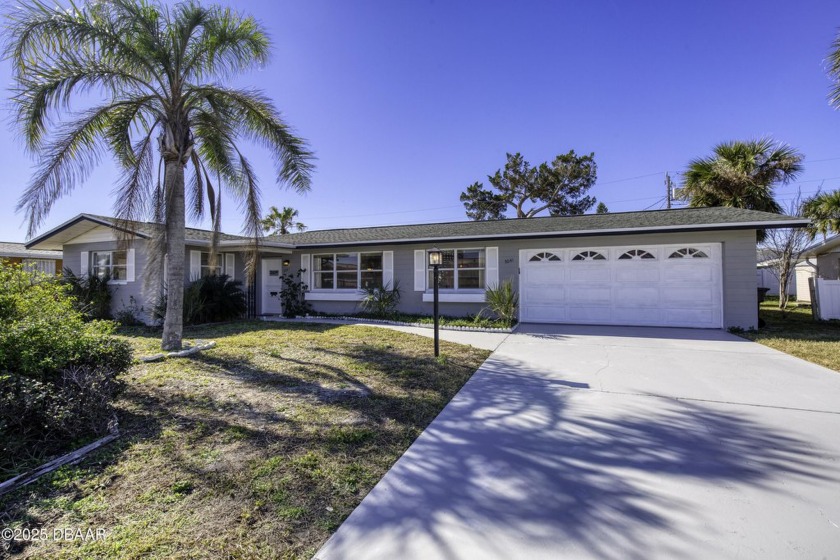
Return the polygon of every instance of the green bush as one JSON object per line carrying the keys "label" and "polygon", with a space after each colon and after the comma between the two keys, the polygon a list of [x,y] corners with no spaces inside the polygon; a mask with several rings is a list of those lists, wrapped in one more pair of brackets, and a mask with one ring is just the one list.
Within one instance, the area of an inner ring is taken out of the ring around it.
{"label": "green bush", "polygon": [[393,315],[401,298],[401,292],[399,286],[399,282],[395,281],[392,288],[388,285],[371,287],[363,289],[363,298],[360,303],[360,306],[363,311],[377,318],[385,318]]}
{"label": "green bush", "polygon": [[41,454],[63,449],[71,440],[98,435],[106,431],[112,414],[111,403],[120,387],[116,376],[127,369],[131,362],[131,351],[127,343],[112,336],[114,323],[102,321],[85,321],[82,313],[75,308],[70,286],[57,280],[30,275],[18,266],[0,266],[0,366],[0,478],[10,473],[37,449]]}
{"label": "green bush", "polygon": [[282,286],[279,297],[281,301],[283,317],[292,318],[310,313],[312,310],[311,304],[305,300],[305,295],[308,290],[308,286],[301,278],[304,269],[300,269],[294,274],[282,275]]}
{"label": "green bush", "polygon": [[[230,279],[227,275],[210,275],[192,282],[185,288],[183,300],[183,316],[184,324],[189,325],[228,321],[240,318],[245,315],[247,309],[245,293],[241,290],[242,282]],[[155,306],[154,313],[155,320],[163,321],[165,317],[167,302],[165,295],[160,304]]]}

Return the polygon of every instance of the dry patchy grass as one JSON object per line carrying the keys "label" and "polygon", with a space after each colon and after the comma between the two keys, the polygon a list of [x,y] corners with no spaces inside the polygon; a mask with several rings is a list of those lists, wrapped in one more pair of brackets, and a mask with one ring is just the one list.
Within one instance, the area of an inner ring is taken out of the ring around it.
{"label": "dry patchy grass", "polygon": [[[309,558],[458,390],[487,356],[487,351],[441,342],[447,361],[430,358],[431,340],[384,329],[368,327],[245,322],[188,330],[189,338],[217,340],[219,346],[196,357],[133,366],[127,377],[128,389],[118,403],[123,437],[111,447],[0,500],[0,526],[40,528],[106,528],[107,538],[97,541],[14,543],[13,556],[24,558]],[[154,335],[132,330],[131,342],[140,353],[155,347]]]}
{"label": "dry patchy grass", "polygon": [[741,335],[745,337],[770,347],[840,372],[840,321],[813,321],[810,307],[792,304],[784,311],[778,308],[778,301],[766,301],[761,304],[760,315],[766,322],[766,326],[756,332],[748,332]]}

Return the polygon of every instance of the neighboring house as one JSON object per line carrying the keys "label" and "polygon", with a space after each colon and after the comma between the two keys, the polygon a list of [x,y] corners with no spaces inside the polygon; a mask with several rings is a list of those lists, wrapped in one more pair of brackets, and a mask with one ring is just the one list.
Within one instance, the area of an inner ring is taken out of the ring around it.
{"label": "neighboring house", "polygon": [[[458,316],[474,314],[484,307],[485,289],[511,279],[520,297],[519,321],[530,322],[696,327],[704,328],[753,327],[757,326],[755,230],[807,225],[804,219],[735,208],[688,208],[672,210],[464,222],[310,231],[266,238],[260,243],[260,261],[254,284],[248,287],[255,315],[280,313],[281,275],[302,269],[310,290],[305,297],[318,312],[353,313],[362,299],[361,287],[399,283],[402,295],[399,307],[402,312],[431,314],[433,297],[427,251],[435,246],[445,252],[440,274],[441,314]],[[30,241],[29,248],[64,250],[65,264],[76,272],[109,269],[118,288],[115,304],[133,294],[142,305],[148,295],[142,292],[139,276],[144,264],[149,224],[133,224],[129,231],[134,235],[133,248],[120,252],[114,219],[84,214]],[[210,272],[205,265],[211,232],[187,229],[185,249],[191,278]],[[223,235],[220,251],[225,254],[220,270],[242,280],[247,237]]]}
{"label": "neighboring house", "polygon": [[822,242],[810,246],[803,254],[803,258],[810,264],[816,268],[812,276],[820,286],[821,299],[818,311],[822,319],[840,319],[840,234],[831,237]]}
{"label": "neighboring house", "polygon": [[[795,297],[797,302],[804,303],[810,303],[810,292],[808,286],[808,278],[814,277],[816,269],[815,265],[810,263],[803,259],[798,263],[795,266],[788,284],[788,295]],[[773,271],[772,262],[768,261],[759,261],[757,265],[756,275],[759,288],[767,288],[767,295],[772,296],[779,296],[779,281]],[[759,259],[762,257],[759,252]]]}
{"label": "neighboring house", "polygon": [[27,249],[25,244],[12,242],[0,242],[0,261],[16,264],[20,264],[29,270],[36,270],[43,273],[50,274],[60,274],[62,269],[62,252],[59,250],[35,250]]}

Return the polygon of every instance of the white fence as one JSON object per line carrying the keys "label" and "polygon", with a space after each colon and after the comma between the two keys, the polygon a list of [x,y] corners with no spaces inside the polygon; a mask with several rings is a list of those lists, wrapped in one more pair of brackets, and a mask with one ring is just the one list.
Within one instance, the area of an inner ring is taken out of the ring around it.
{"label": "white fence", "polygon": [[836,319],[840,319],[840,280],[827,280],[819,278],[815,280],[819,313],[819,318],[823,320]]}

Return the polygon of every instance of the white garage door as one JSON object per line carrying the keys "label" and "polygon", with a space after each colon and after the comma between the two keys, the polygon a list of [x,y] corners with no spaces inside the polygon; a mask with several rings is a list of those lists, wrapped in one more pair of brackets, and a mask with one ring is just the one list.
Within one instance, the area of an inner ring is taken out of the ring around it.
{"label": "white garage door", "polygon": [[578,249],[537,249],[520,251],[520,318],[522,322],[667,326],[722,328],[721,244],[697,244],[612,247],[597,247]]}

